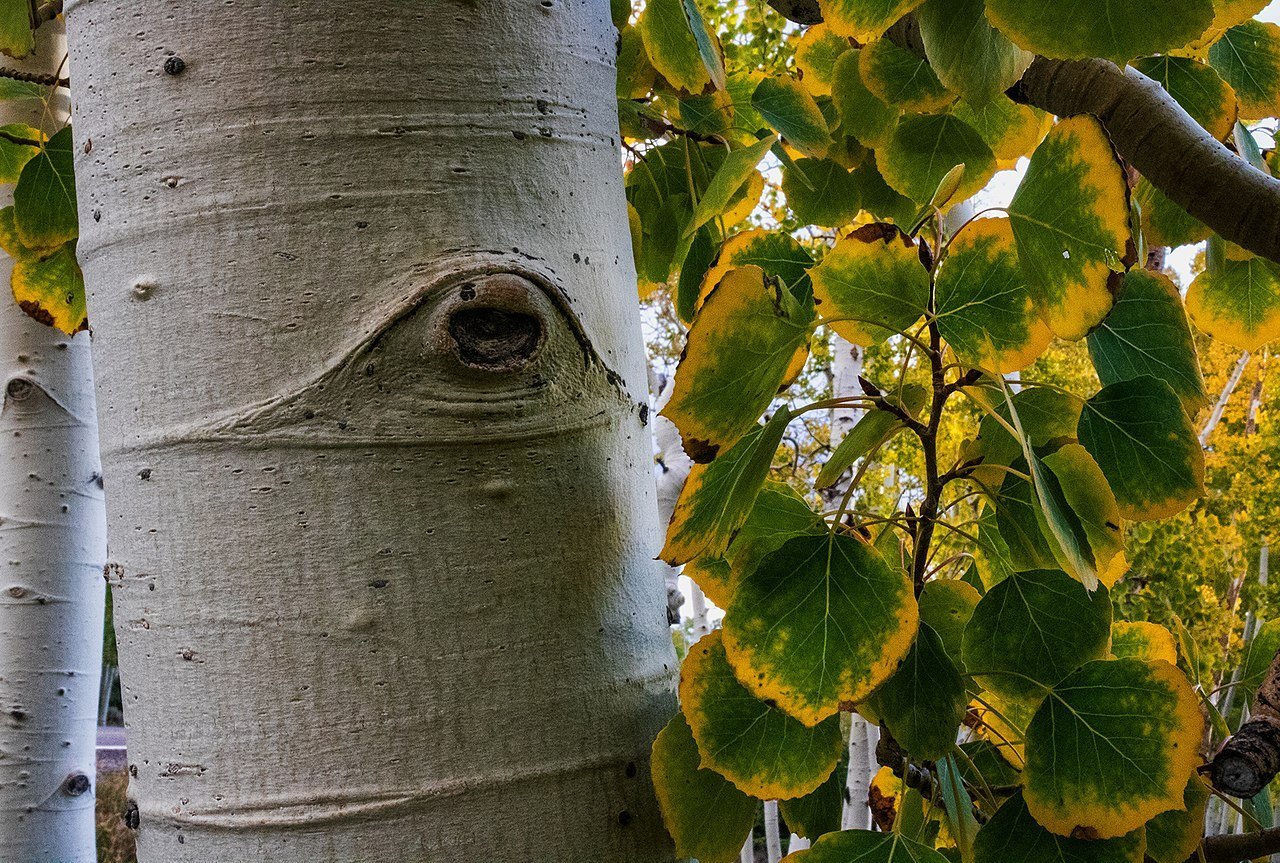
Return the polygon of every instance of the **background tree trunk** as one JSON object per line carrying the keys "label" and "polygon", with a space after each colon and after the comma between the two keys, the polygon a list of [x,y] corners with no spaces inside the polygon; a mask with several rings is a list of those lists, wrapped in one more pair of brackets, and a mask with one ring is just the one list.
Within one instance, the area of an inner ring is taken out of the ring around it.
{"label": "background tree trunk", "polygon": [[[96,860],[94,811],[95,735],[102,654],[103,600],[102,568],[107,552],[88,332],[70,337],[27,316],[15,303],[8,288],[12,260],[0,253],[0,386],[4,386],[0,420],[0,557],[5,563],[0,583],[0,860],[22,863],[91,863]],[[56,95],[48,106],[39,99],[0,102],[0,123],[24,123],[52,133],[66,121],[66,99]],[[23,61],[6,61],[29,71],[55,73],[65,57],[65,43],[58,22],[49,22],[37,33],[37,52]],[[0,207],[12,202],[12,186],[7,186]]]}
{"label": "background tree trunk", "polygon": [[606,0],[477,0],[239,3],[216,0],[81,0],[69,4],[84,268],[96,330],[116,619],[142,863],[230,861],[669,861],[672,855],[648,786],[650,741],[673,711],[674,654],[666,624],[638,310],[619,165],[614,78],[615,35]]}

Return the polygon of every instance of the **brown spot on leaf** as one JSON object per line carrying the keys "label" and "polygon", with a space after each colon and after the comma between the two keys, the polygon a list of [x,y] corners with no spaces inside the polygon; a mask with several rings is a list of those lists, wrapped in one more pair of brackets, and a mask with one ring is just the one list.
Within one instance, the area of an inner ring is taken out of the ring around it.
{"label": "brown spot on leaf", "polygon": [[688,438],[683,441],[683,449],[695,463],[704,464],[713,461],[718,453],[719,445],[713,444],[708,441],[695,438]]}

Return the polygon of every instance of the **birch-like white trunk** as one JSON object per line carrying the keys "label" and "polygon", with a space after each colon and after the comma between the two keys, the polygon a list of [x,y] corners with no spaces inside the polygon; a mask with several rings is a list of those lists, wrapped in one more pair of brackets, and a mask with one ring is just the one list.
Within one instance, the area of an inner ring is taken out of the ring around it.
{"label": "birch-like white trunk", "polygon": [[[4,568],[0,581],[0,861],[19,863],[92,863],[96,860],[94,808],[96,718],[102,657],[103,599],[102,569],[107,551],[88,331],[70,338],[22,313],[8,289],[12,260],[0,253],[0,547]],[[66,100],[56,96],[48,106],[40,100],[0,101],[0,124],[25,123],[52,133],[66,118]],[[65,42],[56,21],[40,28],[36,54],[21,61],[5,61],[32,71],[55,73],[65,56]],[[0,200],[0,208],[12,202],[10,185]]]}
{"label": "birch-like white trunk", "polygon": [[615,33],[607,0],[466,0],[268,3],[215,0],[69,1],[83,259],[94,315],[116,615],[141,863],[553,862],[648,863],[673,858],[649,785],[649,744],[673,711],[674,656],[665,617],[639,318],[619,164],[614,75]]}

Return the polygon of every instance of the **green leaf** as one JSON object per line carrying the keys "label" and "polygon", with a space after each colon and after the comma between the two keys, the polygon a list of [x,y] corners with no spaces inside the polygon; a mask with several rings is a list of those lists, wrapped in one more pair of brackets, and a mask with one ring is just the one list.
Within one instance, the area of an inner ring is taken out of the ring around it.
{"label": "green leaf", "polygon": [[908,13],[920,6],[923,0],[817,0],[825,23],[838,34],[865,44],[880,36],[893,24]]}
{"label": "green leaf", "polygon": [[998,374],[1021,370],[1036,360],[1053,339],[1048,325],[1042,320],[1028,290],[1023,270],[1019,266],[1012,229],[1007,219],[981,219],[970,223],[953,239],[938,274],[936,286],[938,326],[943,337],[963,363]]}
{"label": "green leaf", "polygon": [[16,58],[24,58],[34,50],[34,35],[31,24],[31,9],[30,0],[0,0],[0,52]]}
{"label": "green leaf", "polygon": [[730,449],[708,464],[694,464],[676,503],[661,557],[674,567],[699,558],[723,556],[734,534],[747,520],[771,466],[773,458],[791,415],[783,408],[765,425],[752,430]]}
{"label": "green leaf", "polygon": [[729,272],[707,298],[688,334],[684,356],[677,370],[672,397],[661,413],[673,421],[681,432],[685,449],[696,462],[707,462],[745,436],[779,391],[798,351],[807,343],[810,314],[807,309],[796,309],[794,300],[779,285],[768,282],[759,266],[743,266]]}
{"label": "green leaf", "polygon": [[868,89],[883,103],[894,106],[907,113],[929,113],[943,110],[955,100],[955,95],[944,87],[927,60],[885,38],[873,42],[861,50],[859,58],[862,79]]}
{"label": "green leaf", "polygon": [[788,863],[948,863],[947,858],[927,845],[919,843],[898,832],[884,833],[861,830],[846,830],[836,833],[827,834],[809,849],[787,857]]}
{"label": "green leaf", "polygon": [[41,151],[39,144],[43,141],[42,132],[24,124],[8,124],[0,127],[0,183],[16,183],[24,166]]}
{"label": "green leaf", "polygon": [[1207,240],[1212,231],[1168,198],[1144,177],[1139,179],[1133,194],[1141,209],[1142,229],[1148,244],[1152,246],[1177,246],[1197,243]]}
{"label": "green leaf", "polygon": [[962,96],[973,105],[979,107],[999,98],[1021,78],[1035,56],[1019,48],[1004,35],[991,26],[986,16],[984,0],[928,0],[916,13],[924,48],[933,71],[946,87]]}
{"label": "green leaf", "polygon": [[[1090,454],[1079,443],[1067,443],[1040,459],[1049,473],[1042,476],[1052,495],[1060,501],[1059,508],[1068,515],[1071,534],[1095,577],[1109,588],[1113,586],[1128,569],[1129,563],[1125,555],[1122,517],[1116,500],[1100,468]],[[1072,572],[1070,561],[1059,560],[1060,564]],[[1087,576],[1080,578],[1086,585],[1090,583]]]}
{"label": "green leaf", "polygon": [[840,831],[845,791],[847,780],[848,764],[847,759],[842,757],[840,763],[832,773],[816,790],[805,796],[779,802],[779,811],[788,828],[796,834],[814,841],[824,834]]}
{"label": "green leaf", "polygon": [[[1006,545],[1010,565],[1014,570],[1054,569],[1059,565],[1049,534],[1038,511],[1040,503],[1032,482],[1009,472],[1004,477],[997,494],[995,515],[999,533]],[[1012,469],[1027,475],[1030,471],[1026,459],[1021,457],[1012,463]]]}
{"label": "green leaf", "polygon": [[1073,59],[1100,57],[1121,63],[1135,57],[1159,53],[1185,45],[1203,33],[1213,20],[1214,12],[1212,0],[1163,0],[1158,14],[1154,14],[1151,5],[1143,0],[1085,0],[1079,3],[1046,3],[1041,0],[987,0],[987,11],[992,23],[1027,51],[1054,58]]}
{"label": "green leaf", "polygon": [[962,652],[963,633],[981,597],[977,589],[961,580],[953,579],[943,579],[929,582],[924,587],[918,599],[921,622],[937,633],[948,656],[957,667],[963,671]]}
{"label": "green leaf", "polygon": [[809,181],[811,188],[798,179],[794,170],[783,168],[782,188],[788,203],[799,223],[835,227],[842,226],[853,220],[861,209],[859,182],[841,165],[830,159],[803,159],[795,160],[797,167]]}
{"label": "green leaf", "polygon": [[1252,352],[1280,337],[1280,277],[1274,264],[1261,258],[1251,257],[1247,260],[1224,260],[1220,268],[1207,267],[1193,282],[1187,291],[1186,307],[1191,319],[1198,328],[1215,339]]}
{"label": "green leaf", "polygon": [[749,689],[812,727],[836,713],[841,705],[860,701],[892,673],[910,649],[919,618],[911,583],[904,573],[890,568],[876,551],[850,535],[796,537],[768,556],[740,580],[724,620],[724,644],[731,663]]}
{"label": "green leaf", "polygon": [[892,189],[884,180],[873,157],[869,157],[860,167],[853,171],[853,175],[859,183],[863,210],[878,221],[891,223],[905,229],[913,224],[918,208],[914,202]]}
{"label": "green leaf", "polygon": [[1185,676],[1171,664],[1124,659],[1090,662],[1054,686],[1032,718],[1026,734],[1025,800],[1034,819],[1053,833],[1070,837],[1078,828],[1103,839],[1119,837],[1142,826],[1155,814],[1181,806],[1185,787],[1199,761],[1197,750],[1204,729],[1197,698]]}
{"label": "green leaf", "polygon": [[979,107],[974,107],[964,100],[960,102],[952,109],[955,116],[969,124],[990,147],[995,157],[998,169],[1013,168],[1019,158],[1030,154],[1042,140],[1051,127],[1051,119],[1041,110],[1014,102],[1005,96],[999,96]]}
{"label": "green leaf", "polygon": [[841,129],[867,147],[879,147],[884,145],[892,134],[901,112],[897,106],[886,104],[870,91],[863,80],[861,68],[861,49],[855,49],[842,54],[836,63],[833,72],[832,99],[839,118]]}
{"label": "green leaf", "polygon": [[1172,633],[1164,627],[1157,624],[1144,621],[1131,622],[1127,621],[1115,621],[1112,626],[1111,645],[1111,658],[1125,658],[1145,660],[1161,659],[1172,664],[1177,664],[1177,650],[1176,641]]}
{"label": "green leaf", "polygon": [[1163,380],[1179,397],[1188,415],[1192,416],[1208,402],[1195,344],[1179,292],[1168,276],[1145,270],[1133,269],[1125,275],[1122,289],[1108,317],[1087,338],[1089,352],[1101,383],[1107,385],[1147,375]]}
{"label": "green leaf", "polygon": [[995,172],[994,157],[989,147],[975,131],[963,121],[949,114],[909,116],[900,121],[888,143],[878,152],[880,169],[889,185],[903,195],[920,204],[928,202],[947,173],[958,165],[965,165],[964,177],[953,203],[965,200],[986,185]]}
{"label": "green leaf", "polygon": [[844,748],[837,717],[833,716],[811,728],[767,702],[759,700],[740,684],[727,660],[722,641],[722,629],[703,637],[688,653],[681,670],[680,701],[702,757],[701,766],[715,770],[744,792],[763,799],[790,799],[812,793],[831,775]]}
{"label": "green leaf", "polygon": [[725,75],[722,57],[693,0],[650,0],[636,24],[651,62],[660,74],[675,88],[694,95],[710,88],[724,89]]}
{"label": "green leaf", "polygon": [[1111,278],[1125,269],[1122,260],[1130,237],[1128,193],[1123,171],[1105,132],[1094,117],[1080,116],[1059,122],[1034,152],[1026,173],[1008,209],[1021,263],[1028,277],[1031,290],[1055,335],[1074,340],[1082,337],[1105,317],[1112,304]]}
{"label": "green leaf", "polygon": [[721,215],[729,207],[733,197],[756,172],[756,167],[776,141],[776,136],[769,136],[747,147],[734,150],[726,156],[694,209],[692,218],[684,230],[684,237],[690,237],[698,229],[714,218]]}
{"label": "green leaf", "polygon": [[945,759],[939,760],[936,766],[943,801],[947,827],[959,851],[962,863],[973,863],[974,859],[973,850],[974,840],[979,829],[975,815],[972,798],[965,787],[954,755],[948,755]]}
{"label": "green leaf", "polygon": [[1280,27],[1273,23],[1250,20],[1230,28],[1209,51],[1209,62],[1234,90],[1244,118],[1257,119],[1280,114]]}
{"label": "green leaf", "polygon": [[653,744],[651,768],[654,788],[667,830],[674,840],[677,856],[697,858],[702,863],[734,863],[745,839],[754,825],[758,801],[740,791],[715,771],[701,767],[701,757],[689,726],[683,714],[677,713],[658,735]]}
{"label": "green leaf", "polygon": [[75,255],[75,242],[71,241],[43,257],[19,257],[15,259],[11,276],[11,287],[18,304],[30,317],[70,335],[87,328],[87,315],[83,275]]}
{"label": "green leaf", "polygon": [[1046,570],[1013,573],[989,590],[978,603],[964,632],[962,657],[967,670],[977,675],[983,687],[1004,697],[1034,701],[1043,696],[1045,690],[1088,661],[1106,657],[1110,637],[1112,613],[1108,591],[1103,587],[1091,593],[1062,570]]}
{"label": "green leaf", "polygon": [[701,299],[705,298],[730,270],[749,265],[760,267],[768,277],[779,279],[798,296],[809,292],[808,268],[813,264],[812,256],[786,231],[768,231],[754,229],[736,234],[725,242],[703,280]]}
{"label": "green leaf", "polygon": [[1210,794],[1208,787],[1198,776],[1193,775],[1188,782],[1183,794],[1183,808],[1169,810],[1155,816],[1146,826],[1146,856],[1155,863],[1184,863],[1193,857],[1204,833],[1205,812]]}
{"label": "green leaf", "polygon": [[1280,619],[1264,622],[1246,646],[1240,667],[1241,675],[1236,684],[1238,688],[1236,698],[1238,703],[1250,703],[1257,689],[1263,682],[1272,661],[1280,650]]}
{"label": "green leaf", "polygon": [[818,24],[806,30],[795,50],[795,62],[804,86],[814,97],[831,95],[835,64],[842,55],[852,47],[848,39],[836,33],[826,24]]}
{"label": "green leaf", "polygon": [[701,296],[702,286],[718,252],[717,244],[713,236],[713,229],[705,227],[697,232],[689,246],[689,251],[681,267],[676,289],[676,311],[682,321],[689,322],[693,320]]}
{"label": "green leaf", "polygon": [[[830,488],[858,460],[884,443],[905,427],[894,413],[874,408],[861,417],[836,448],[820,470],[815,486],[819,489]],[[927,400],[928,394],[924,387],[916,384],[908,384],[903,387],[903,399],[898,405],[913,415],[919,412]]]}
{"label": "green leaf", "polygon": [[1087,401],[1079,423],[1079,440],[1098,463],[1114,493],[1123,517],[1137,521],[1165,518],[1182,511],[1204,492],[1204,459],[1200,444],[1176,394],[1164,381],[1147,375],[1107,386]]}
{"label": "green leaf", "polygon": [[39,154],[30,159],[23,168],[14,191],[15,220],[19,237],[26,246],[34,250],[51,250],[78,237],[78,216],[75,186],[71,127],[65,127],[46,142]]}
{"label": "green leaf", "polygon": [[[1074,396],[1049,387],[1027,387],[1014,395],[1012,400],[1023,430],[1033,448],[1039,448],[1056,441],[1075,438],[1084,401]],[[990,415],[985,415],[981,421],[976,446],[977,453],[983,457],[983,463],[975,470],[974,477],[991,487],[998,487],[1006,475],[1005,471],[991,470],[991,466],[1010,466],[1024,455],[1021,444],[1003,425]],[[1001,401],[996,404],[995,413],[1007,423],[1011,420],[1007,405]]]}
{"label": "green leaf", "polygon": [[826,120],[814,99],[798,80],[788,77],[775,76],[766,78],[761,81],[752,95],[751,104],[771,127],[781,134],[788,143],[811,157],[823,158],[833,143]]}
{"label": "green leaf", "polygon": [[919,260],[917,248],[910,238],[891,225],[870,224],[853,231],[841,240],[811,272],[815,296],[823,321],[849,342],[866,346],[907,329],[925,313],[929,294],[929,275]]}
{"label": "green leaf", "polygon": [[1000,754],[997,746],[988,740],[979,739],[960,744],[959,748],[965,757],[957,759],[960,772],[964,781],[977,788],[1018,784],[1020,778],[1020,772],[1009,764]]}
{"label": "green leaf", "polygon": [[976,863],[1143,863],[1145,842],[1144,831],[1137,829],[1118,837],[1105,840],[1074,838],[1053,834],[1038,824],[1029,811],[1020,791],[1002,804],[991,819],[978,833],[974,847]]}
{"label": "green leaf", "polygon": [[618,41],[617,78],[616,94],[620,100],[641,99],[647,95],[653,87],[656,71],[649,60],[641,34],[636,27],[626,26],[620,28]]}
{"label": "green leaf", "polygon": [[1234,91],[1210,65],[1191,58],[1163,55],[1134,61],[1131,65],[1138,71],[1157,81],[1191,117],[1218,140],[1225,140],[1231,133],[1237,118],[1237,98]]}
{"label": "green leaf", "polygon": [[915,641],[903,662],[870,699],[870,707],[914,760],[932,761],[942,758],[954,746],[958,727],[963,719],[968,699],[963,680],[955,665],[948,656],[939,635],[926,625],[920,625]]}
{"label": "green leaf", "polygon": [[[726,555],[732,563],[735,572],[740,573],[753,569],[759,560],[797,536],[826,536],[827,526],[820,514],[814,512],[803,498],[791,486],[778,482],[770,482],[760,493],[747,519],[735,536]],[[726,600],[720,607],[727,608],[729,604]]]}

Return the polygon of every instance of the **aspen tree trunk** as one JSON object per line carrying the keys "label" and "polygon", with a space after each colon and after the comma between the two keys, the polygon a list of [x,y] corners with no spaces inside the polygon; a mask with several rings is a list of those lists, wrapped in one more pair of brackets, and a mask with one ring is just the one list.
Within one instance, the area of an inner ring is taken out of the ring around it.
{"label": "aspen tree trunk", "polygon": [[[0,558],[5,562],[0,584],[0,860],[18,863],[92,863],[96,860],[94,808],[96,721],[102,656],[103,598],[102,568],[107,552],[88,331],[70,337],[25,315],[8,292],[11,259],[0,254],[0,387]],[[55,94],[49,106],[40,100],[0,101],[0,123],[23,123],[52,132],[66,120],[66,99]],[[65,57],[65,42],[57,21],[39,28],[36,53],[22,61],[6,61],[30,71],[56,73]],[[10,186],[0,207],[12,202]]]}
{"label": "aspen tree trunk", "polygon": [[465,0],[271,3],[216,0],[69,1],[83,260],[96,329],[111,564],[141,863],[341,863],[670,861],[673,856],[648,785],[650,741],[673,712],[674,656],[665,617],[640,329],[619,162],[614,76],[615,33],[607,0]]}

